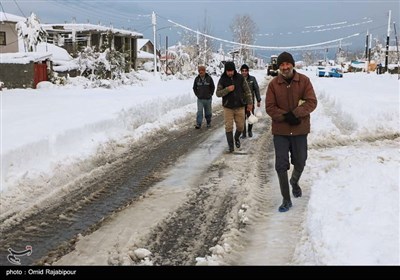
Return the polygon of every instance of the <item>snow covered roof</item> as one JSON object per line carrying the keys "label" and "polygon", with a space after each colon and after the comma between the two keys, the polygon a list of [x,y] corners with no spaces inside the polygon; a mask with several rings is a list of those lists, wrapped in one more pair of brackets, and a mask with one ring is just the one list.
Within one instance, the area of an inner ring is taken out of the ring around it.
{"label": "snow covered roof", "polygon": [[73,59],[71,55],[63,48],[57,46],[53,44],[42,42],[37,45],[37,50],[38,52],[47,53],[51,53],[53,58],[52,60],[55,61],[69,61]]}
{"label": "snow covered roof", "polygon": [[154,54],[152,54],[148,52],[142,51],[138,51],[137,57],[143,59],[154,58]]}
{"label": "snow covered roof", "polygon": [[5,22],[3,21],[13,22],[26,21],[26,18],[11,14],[2,12],[0,12],[0,21]]}
{"label": "snow covered roof", "polygon": [[4,53],[0,54],[0,63],[17,64],[27,64],[31,62],[43,61],[44,60],[49,59],[53,56],[52,55],[51,53],[41,52],[20,52],[16,53]]}
{"label": "snow covered roof", "polygon": [[135,37],[143,37],[143,34],[137,32],[110,27],[98,25],[91,24],[87,23],[88,24],[67,23],[63,23],[61,24],[41,24],[41,25],[45,30],[62,31],[70,31],[68,32],[77,31],[94,31],[107,31],[111,30],[114,33],[118,33]]}
{"label": "snow covered roof", "polygon": [[150,41],[149,39],[138,39],[137,42],[137,49],[140,50],[146,43]]}

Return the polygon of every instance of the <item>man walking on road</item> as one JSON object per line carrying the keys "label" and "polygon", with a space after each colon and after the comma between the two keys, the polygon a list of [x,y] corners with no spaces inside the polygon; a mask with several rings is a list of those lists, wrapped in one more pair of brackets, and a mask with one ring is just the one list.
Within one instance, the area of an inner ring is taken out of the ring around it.
{"label": "man walking on road", "polygon": [[295,63],[291,53],[283,52],[278,57],[277,62],[280,72],[278,76],[271,80],[268,86],[266,96],[266,112],[272,119],[272,130],[275,153],[275,168],[277,172],[283,201],[278,210],[281,212],[287,212],[292,205],[289,188],[289,184],[287,171],[290,169],[289,156],[290,152],[291,162],[294,166],[290,181],[292,188],[292,193],[294,197],[302,197],[302,191],[298,183],[305,166],[307,157],[307,136],[310,131],[310,113],[314,111],[317,105],[317,99],[312,85],[308,77],[295,71],[294,69]]}
{"label": "man walking on road", "polygon": [[204,116],[206,120],[207,127],[211,127],[212,107],[212,95],[214,94],[215,86],[212,77],[207,74],[205,66],[201,65],[197,67],[199,75],[195,78],[193,85],[193,90],[198,99],[197,100],[197,110],[196,123],[195,128],[200,129],[202,124],[203,118],[203,110],[204,112]]}
{"label": "man walking on road", "polygon": [[[245,106],[249,112],[253,109],[253,103],[249,87],[243,76],[237,73],[234,62],[229,61],[225,63],[225,69],[218,82],[216,94],[218,97],[222,97],[222,104],[224,108],[224,119],[226,136],[229,148],[229,152],[234,152],[234,140],[237,148],[240,148],[241,143],[239,138],[244,128],[245,114]],[[235,123],[236,127],[235,135],[233,137],[233,123]]]}
{"label": "man walking on road", "polygon": [[[255,100],[257,100],[257,107],[260,107],[261,101],[261,100],[258,83],[255,77],[250,75],[249,73],[249,69],[248,65],[244,64],[240,67],[241,74],[245,79],[251,91],[253,104],[255,104]],[[253,108],[251,112],[246,109],[245,116],[245,120],[243,132],[241,138],[246,138],[246,119],[250,116],[250,112],[254,114],[255,107],[254,109],[254,105]],[[247,132],[249,137],[253,136],[252,130],[253,124],[249,123],[247,127]]]}

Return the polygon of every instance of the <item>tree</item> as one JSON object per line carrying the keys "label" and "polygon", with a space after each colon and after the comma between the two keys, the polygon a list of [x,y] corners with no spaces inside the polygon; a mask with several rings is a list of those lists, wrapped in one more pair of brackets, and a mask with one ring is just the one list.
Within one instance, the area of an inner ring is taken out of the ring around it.
{"label": "tree", "polygon": [[208,35],[212,33],[211,27],[208,20],[207,11],[205,11],[204,21],[202,27],[197,30],[200,34],[196,34],[192,32],[184,32],[182,36],[182,41],[185,46],[191,46],[185,51],[190,55],[190,59],[194,64],[197,72],[197,65],[208,65],[212,59],[213,49],[213,40],[201,34],[206,34]]}
{"label": "tree", "polygon": [[45,42],[48,34],[41,26],[39,20],[35,14],[32,12],[25,22],[21,21],[17,23],[16,27],[19,37],[23,39],[25,51],[31,52],[36,51],[37,44],[40,42]]}
{"label": "tree", "polygon": [[93,80],[96,79],[117,79],[121,78],[124,72],[125,66],[125,54],[119,52],[115,50],[106,49],[104,52],[94,52],[92,48],[86,47],[83,51],[79,53],[77,61],[79,66],[80,73],[82,76],[89,77]]}
{"label": "tree", "polygon": [[305,62],[306,66],[313,65],[313,63],[315,60],[312,52],[310,51],[307,51],[303,52],[303,61]]}
{"label": "tree", "polygon": [[[236,15],[230,27],[233,34],[233,40],[241,44],[245,44],[249,45],[254,44],[255,40],[255,34],[258,28],[254,22],[249,15]],[[239,59],[240,63],[244,63],[253,64],[250,60],[250,49],[245,46],[239,46]]]}
{"label": "tree", "polygon": [[169,50],[169,54],[174,57],[174,60],[168,65],[173,68],[174,72],[178,72],[185,76],[191,75],[193,70],[191,66],[189,54],[185,51],[185,47],[183,46],[182,46],[181,42],[178,42],[175,51]]}
{"label": "tree", "polygon": [[[213,41],[205,36],[200,36],[199,38],[199,42],[198,47],[200,48],[198,64],[202,64],[205,65],[209,64],[210,61],[212,57],[213,49]],[[201,33],[209,35],[212,33],[212,28],[211,28],[207,14],[207,10],[205,10],[204,20],[203,25],[201,29]]]}

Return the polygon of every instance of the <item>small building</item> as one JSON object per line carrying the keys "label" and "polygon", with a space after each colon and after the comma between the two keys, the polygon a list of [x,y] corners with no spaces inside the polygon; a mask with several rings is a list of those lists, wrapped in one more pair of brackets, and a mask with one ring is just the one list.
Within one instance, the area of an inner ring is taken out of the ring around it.
{"label": "small building", "polygon": [[20,53],[11,53],[1,54],[0,73],[0,80],[3,84],[3,87],[10,88],[36,88],[36,86],[39,82],[48,80],[51,69],[51,59],[52,55],[50,53],[32,52]]}
{"label": "small building", "polygon": [[67,23],[63,24],[42,24],[42,28],[49,34],[48,42],[66,49],[72,57],[76,57],[78,52],[82,51],[86,47],[90,47],[96,51],[102,51],[107,47],[126,54],[127,54],[127,70],[137,68],[137,42],[138,38],[143,38],[142,34],[137,32],[98,25],[90,24]]}
{"label": "small building", "polygon": [[138,39],[137,42],[138,55],[137,56],[137,65],[139,69],[143,67],[143,65],[147,62],[153,62],[154,60],[154,50],[155,52],[154,44],[148,39]]}
{"label": "small building", "polygon": [[6,13],[0,11],[0,53],[15,53],[20,51],[19,45],[18,34],[16,28],[16,24],[20,21],[26,21],[26,18]]}

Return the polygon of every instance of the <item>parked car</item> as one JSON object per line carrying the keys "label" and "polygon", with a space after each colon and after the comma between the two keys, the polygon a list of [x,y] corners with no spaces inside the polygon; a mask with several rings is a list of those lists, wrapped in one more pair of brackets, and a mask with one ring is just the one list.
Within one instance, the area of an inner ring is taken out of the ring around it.
{"label": "parked car", "polygon": [[319,67],[318,66],[316,75],[319,77],[332,77],[341,78],[344,76],[338,68],[335,68]]}

